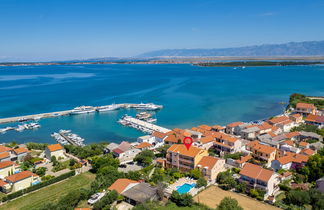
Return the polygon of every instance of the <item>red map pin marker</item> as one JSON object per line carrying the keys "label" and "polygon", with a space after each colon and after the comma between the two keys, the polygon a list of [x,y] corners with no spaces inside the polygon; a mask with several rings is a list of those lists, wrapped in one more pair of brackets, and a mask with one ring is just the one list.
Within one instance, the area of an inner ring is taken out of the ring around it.
{"label": "red map pin marker", "polygon": [[190,137],[185,137],[183,140],[184,145],[185,145],[187,149],[188,151],[193,142],[193,139]]}

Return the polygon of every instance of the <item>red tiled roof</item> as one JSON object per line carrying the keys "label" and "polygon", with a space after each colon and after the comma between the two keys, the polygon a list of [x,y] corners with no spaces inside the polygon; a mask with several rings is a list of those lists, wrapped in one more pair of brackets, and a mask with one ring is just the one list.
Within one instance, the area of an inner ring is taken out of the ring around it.
{"label": "red tiled roof", "polygon": [[237,163],[241,164],[248,161],[248,160],[252,159],[252,156],[251,155],[247,155],[245,156],[241,156],[240,160],[236,160]]}
{"label": "red tiled roof", "polygon": [[0,146],[0,153],[4,152],[8,152],[13,150],[14,149],[1,145]]}
{"label": "red tiled roof", "polygon": [[243,122],[234,122],[229,124],[228,123],[227,127],[236,127],[236,126],[244,124]]}
{"label": "red tiled roof", "polygon": [[48,145],[47,147],[50,152],[59,151],[57,150],[61,150],[64,148],[59,144],[54,144],[52,145]]}
{"label": "red tiled roof", "polygon": [[297,131],[293,132],[287,133],[284,135],[288,138],[292,138],[300,135],[301,134]]}
{"label": "red tiled roof", "polygon": [[275,117],[268,121],[272,124],[276,124],[283,123],[283,122],[288,120],[290,119],[286,116],[278,116],[280,117]]}
{"label": "red tiled roof", "polygon": [[141,149],[145,148],[150,147],[153,145],[147,142],[143,142],[136,146],[137,149]]}
{"label": "red tiled roof", "polygon": [[210,130],[213,128],[207,125],[201,125],[197,127],[199,127],[199,128],[210,131]]}
{"label": "red tiled roof", "polygon": [[109,190],[115,190],[120,194],[127,188],[129,184],[138,183],[140,182],[128,179],[122,178],[121,179],[117,179],[108,189]]}
{"label": "red tiled roof", "polygon": [[164,133],[159,132],[155,131],[152,135],[156,137],[161,139],[165,138],[166,134]]}
{"label": "red tiled roof", "polygon": [[300,154],[301,153],[305,153],[303,154],[310,156],[314,154],[316,152],[314,150],[306,148],[306,149],[301,150]]}
{"label": "red tiled roof", "polygon": [[17,154],[26,153],[30,151],[26,148],[22,147],[21,147],[20,148],[14,149],[14,152]]}
{"label": "red tiled roof", "polygon": [[305,103],[297,103],[296,106],[297,110],[298,108],[303,109],[314,109],[317,108],[313,105],[315,104]]}
{"label": "red tiled roof", "polygon": [[204,156],[199,162],[197,166],[203,168],[205,168],[212,169],[215,165],[219,159],[215,157],[209,156]]}
{"label": "red tiled roof", "polygon": [[113,152],[118,154],[122,154],[124,151],[118,148],[117,148],[113,150]]}
{"label": "red tiled roof", "polygon": [[6,177],[6,180],[8,180],[14,183],[29,177],[34,176],[39,176],[29,171],[22,171],[22,172]]}
{"label": "red tiled roof", "polygon": [[0,159],[2,159],[10,157],[10,153],[8,152],[2,152],[4,153],[0,153]]}
{"label": "red tiled roof", "polygon": [[259,141],[255,140],[256,141],[253,141],[247,144],[247,146],[248,146],[259,152],[267,154],[270,154],[276,151],[277,150],[273,147],[266,145],[260,144]]}
{"label": "red tiled roof", "polygon": [[291,140],[287,140],[282,143],[292,146],[294,146],[294,142]]}
{"label": "red tiled roof", "polygon": [[251,178],[261,180],[261,181],[268,182],[271,177],[274,173],[274,172],[270,170],[264,169],[261,167],[257,165],[249,163],[246,163],[243,167],[241,171],[240,170],[240,175],[246,176]]}
{"label": "red tiled roof", "polygon": [[215,125],[211,127],[218,130],[221,130],[226,129],[222,126],[218,125]]}
{"label": "red tiled roof", "polygon": [[324,116],[320,116],[311,114],[309,114],[305,120],[305,121],[319,123],[324,123]]}
{"label": "red tiled roof", "polygon": [[14,165],[15,163],[11,161],[3,161],[1,162],[0,163],[0,169],[8,167]]}
{"label": "red tiled roof", "polygon": [[204,144],[214,141],[215,138],[211,135],[209,136],[203,137],[199,140],[201,144]]}
{"label": "red tiled roof", "polygon": [[189,151],[184,144],[174,144],[166,151],[168,152],[179,153],[179,154],[191,157],[195,157],[204,150],[194,146],[191,146],[189,149]]}
{"label": "red tiled roof", "polygon": [[0,187],[2,187],[8,184],[8,183],[0,179]]}

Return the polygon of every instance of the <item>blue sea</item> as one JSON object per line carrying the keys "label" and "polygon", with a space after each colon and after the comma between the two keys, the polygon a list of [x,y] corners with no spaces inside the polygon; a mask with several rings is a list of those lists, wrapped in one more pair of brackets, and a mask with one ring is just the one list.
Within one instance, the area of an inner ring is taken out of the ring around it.
{"label": "blue sea", "polygon": [[[113,103],[146,103],[150,102],[163,105],[163,109],[156,113],[157,124],[169,128],[189,128],[202,124],[212,125],[217,124],[223,125],[235,121],[248,121],[262,119],[281,113],[285,107],[279,102],[288,102],[290,93],[302,93],[308,95],[324,95],[324,66],[319,65],[309,66],[287,66],[234,68],[230,67],[200,67],[187,64],[133,64],[112,64],[110,65],[76,65],[0,67],[0,118],[72,109],[77,106],[84,105],[105,105]],[[37,130],[26,130],[22,132],[10,131],[4,134],[0,134],[0,142],[15,141],[21,143],[32,141],[54,143],[50,134],[61,129],[69,129],[86,139],[86,143],[105,141],[118,142],[125,140],[131,141],[144,134],[131,128],[121,126],[116,122],[123,114],[136,115],[136,110],[121,110],[111,112],[43,119],[39,121],[42,127]],[[16,124],[0,124],[0,128]]]}

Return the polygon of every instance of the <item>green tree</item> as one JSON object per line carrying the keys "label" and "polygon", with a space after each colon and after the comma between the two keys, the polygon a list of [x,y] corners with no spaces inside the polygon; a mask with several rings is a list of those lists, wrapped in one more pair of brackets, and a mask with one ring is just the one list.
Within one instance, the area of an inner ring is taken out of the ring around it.
{"label": "green tree", "polygon": [[76,160],[72,158],[71,158],[69,162],[69,166],[74,166],[76,164]]}
{"label": "green tree", "polygon": [[134,161],[138,162],[138,163],[143,165],[146,166],[150,165],[152,162],[155,156],[153,152],[154,151],[147,150],[145,150],[141,152],[135,156]]}
{"label": "green tree", "polygon": [[238,204],[237,200],[230,197],[225,197],[220,203],[217,207],[216,210],[243,210],[243,208]]}
{"label": "green tree", "polygon": [[310,197],[308,192],[306,191],[294,190],[290,190],[292,191],[287,192],[286,197],[284,200],[285,203],[287,204],[291,204],[301,206],[305,205],[310,203]]}
{"label": "green tree", "polygon": [[207,182],[205,178],[201,177],[197,180],[197,185],[195,185],[199,188],[202,187],[206,187],[207,186]]}
{"label": "green tree", "polygon": [[178,192],[177,191],[173,191],[171,195],[170,200],[175,203],[176,203],[177,206],[187,206],[191,207],[193,204],[193,199],[191,195],[187,193],[185,194],[181,194]]}
{"label": "green tree", "polygon": [[112,154],[107,154],[100,157],[98,156],[93,157],[92,160],[92,170],[95,172],[101,168],[106,167],[104,166],[109,166],[113,167],[117,169],[119,165],[119,160],[113,157]]}
{"label": "green tree", "polygon": [[191,169],[189,176],[195,179],[199,179],[202,175],[201,171],[197,168],[192,170]]}

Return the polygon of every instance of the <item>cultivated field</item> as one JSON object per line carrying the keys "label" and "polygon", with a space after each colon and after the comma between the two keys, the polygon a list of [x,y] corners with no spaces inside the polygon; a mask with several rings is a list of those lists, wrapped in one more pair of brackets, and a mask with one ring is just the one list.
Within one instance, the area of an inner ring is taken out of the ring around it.
{"label": "cultivated field", "polygon": [[75,176],[63,181],[43,188],[35,192],[33,192],[25,196],[16,199],[5,204],[0,206],[0,210],[17,210],[15,209],[27,210],[34,209],[42,206],[46,202],[53,201],[57,201],[61,197],[73,190],[79,189],[85,187],[89,187],[91,182],[95,179],[95,175],[90,173],[91,172],[87,172],[80,175]]}
{"label": "cultivated field", "polygon": [[236,199],[242,207],[246,210],[261,210],[259,209],[266,210],[278,210],[279,208],[257,201],[253,199],[233,192],[227,191],[225,191],[216,186],[211,186],[194,197],[194,201],[202,203],[212,208],[216,208],[216,207],[224,197],[231,197]]}

